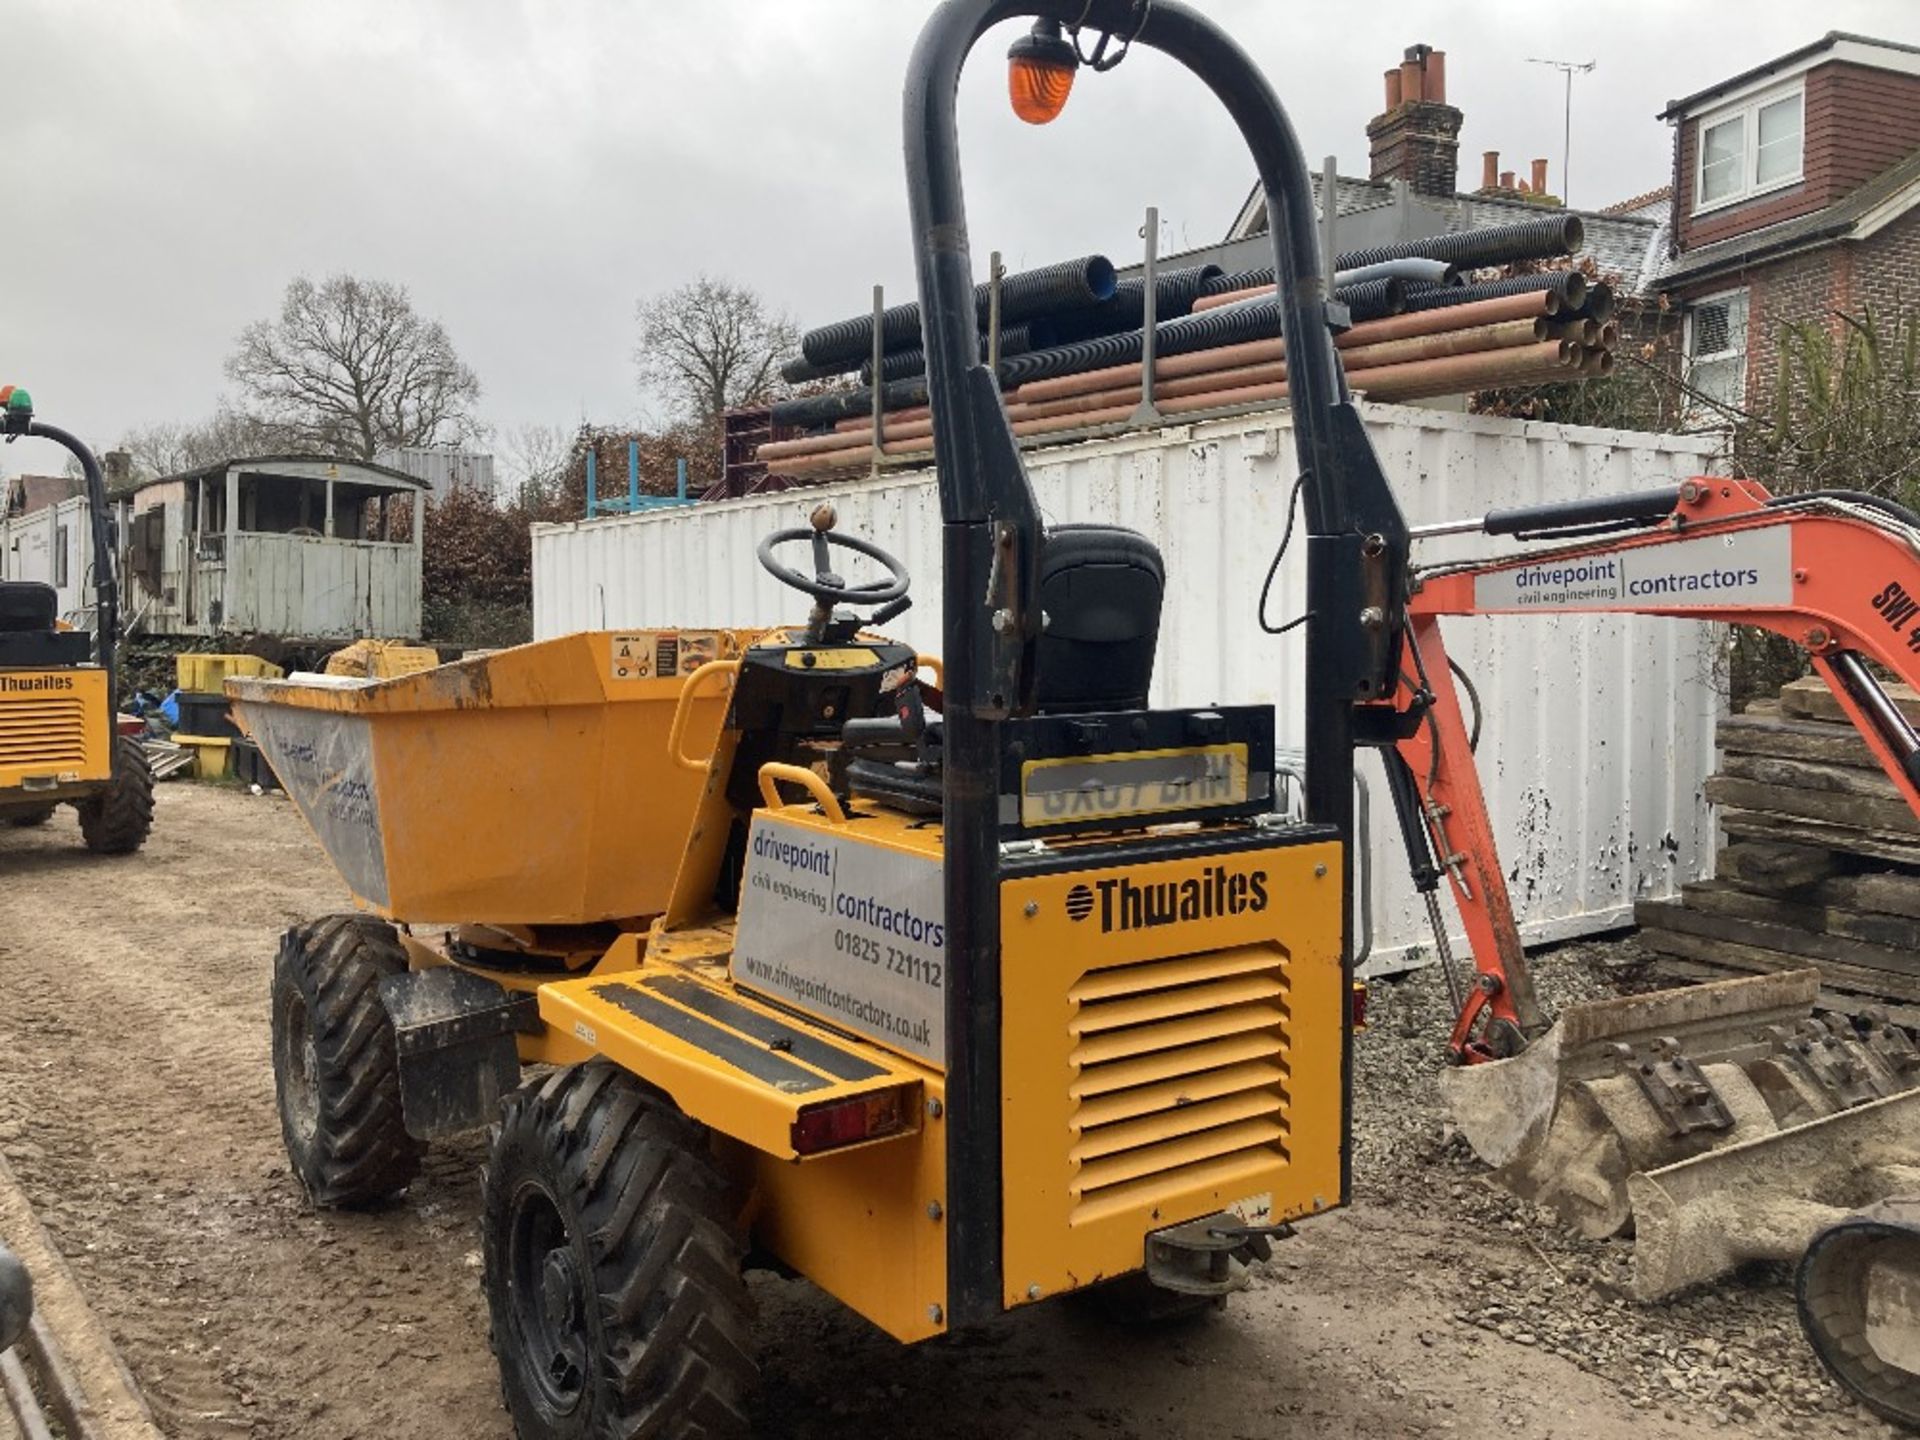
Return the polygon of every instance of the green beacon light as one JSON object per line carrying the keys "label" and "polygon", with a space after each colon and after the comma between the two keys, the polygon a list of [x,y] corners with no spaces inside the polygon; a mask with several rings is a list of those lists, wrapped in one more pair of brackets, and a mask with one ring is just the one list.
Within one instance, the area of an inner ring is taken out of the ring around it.
{"label": "green beacon light", "polygon": [[16,385],[0,386],[0,405],[4,412],[4,429],[8,435],[24,433],[32,419],[33,409],[31,397],[25,389]]}

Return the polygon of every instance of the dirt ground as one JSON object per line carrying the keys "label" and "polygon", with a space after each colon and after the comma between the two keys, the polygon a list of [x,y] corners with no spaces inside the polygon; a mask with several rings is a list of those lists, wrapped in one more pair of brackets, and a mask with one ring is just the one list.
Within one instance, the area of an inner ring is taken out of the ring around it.
{"label": "dirt ground", "polygon": [[[162,787],[154,839],[139,857],[91,859],[66,812],[41,831],[0,830],[0,1144],[171,1436],[505,1440],[510,1434],[487,1344],[475,1229],[479,1141],[439,1147],[405,1202],[376,1216],[314,1214],[286,1167],[276,1120],[267,1039],[267,981],[278,932],[346,898],[317,846],[285,800],[181,783]],[[1805,1354],[1779,1274],[1749,1275],[1694,1301],[1637,1312],[1611,1288],[1622,1253],[1571,1240],[1487,1187],[1441,1124],[1425,1075],[1441,1038],[1428,994],[1417,983],[1376,989],[1376,1028],[1362,1039],[1355,1206],[1307,1225],[1225,1315],[1169,1333],[1115,1332],[1070,1307],[1039,1307],[983,1332],[907,1351],[799,1281],[757,1280],[766,1382],[759,1429],[764,1437],[1062,1437],[1429,1436],[1497,1430],[1515,1438],[1891,1435],[1837,1395]]]}

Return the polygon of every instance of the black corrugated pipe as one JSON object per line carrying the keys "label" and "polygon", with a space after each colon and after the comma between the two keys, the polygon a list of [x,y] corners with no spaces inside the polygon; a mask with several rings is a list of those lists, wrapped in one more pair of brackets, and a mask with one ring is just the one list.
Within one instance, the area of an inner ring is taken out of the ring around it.
{"label": "black corrugated pipe", "polygon": [[1216,295],[1232,293],[1241,290],[1272,286],[1275,282],[1275,273],[1272,266],[1243,271],[1220,274],[1205,282],[1202,288],[1203,295]]}
{"label": "black corrugated pipe", "polygon": [[[1032,317],[1035,346],[1045,348],[1137,329],[1143,324],[1145,312],[1145,288],[1142,279],[1119,280],[1114,296],[1098,305],[1069,312]],[[1219,273],[1219,267],[1212,264],[1160,272],[1156,278],[1156,316],[1161,321],[1188,315],[1209,281]]]}
{"label": "black corrugated pipe", "polygon": [[850,371],[857,365],[857,361],[838,362],[828,365],[816,365],[803,355],[796,355],[784,362],[780,372],[783,380],[791,384],[807,383]]}
{"label": "black corrugated pipe", "polygon": [[[908,378],[923,373],[925,368],[925,353],[918,347],[888,354],[884,357],[883,379],[889,382]],[[1001,330],[1000,353],[1003,358],[1029,352],[1033,347],[1030,321]],[[864,385],[871,385],[871,359],[859,367],[859,380]],[[983,334],[979,341],[982,356],[988,352],[988,338]]]}
{"label": "black corrugated pipe", "polygon": [[[1111,262],[1104,256],[1093,255],[1002,278],[1000,309],[1003,325],[1042,314],[1095,305],[1114,296],[1117,281]],[[804,358],[818,367],[849,359],[857,363],[872,355],[872,315],[863,315],[807,332],[800,342]],[[883,315],[882,334],[887,349],[913,348],[921,342],[921,320],[918,302],[888,308]],[[977,321],[987,321],[989,285],[975,286]]]}
{"label": "black corrugated pipe", "polygon": [[1406,308],[1407,290],[1405,281],[1397,277],[1389,276],[1335,289],[1334,299],[1348,305],[1350,320],[1355,323],[1382,318],[1399,313]]}
{"label": "black corrugated pipe", "polygon": [[1578,215],[1562,214],[1531,221],[1435,236],[1343,254],[1336,259],[1337,271],[1402,258],[1430,258],[1447,260],[1463,270],[1576,253],[1584,243],[1584,226]]}
{"label": "black corrugated pipe", "polygon": [[[1156,326],[1156,355],[1163,357],[1281,335],[1281,308],[1277,296],[1263,296],[1169,320]],[[999,374],[1003,389],[1038,379],[1137,362],[1142,358],[1143,332],[1137,329],[1002,358]],[[771,411],[774,423],[810,428],[871,413],[872,391],[864,386],[856,390],[776,403]],[[1406,302],[1405,282],[1390,277],[1335,292],[1335,298],[1347,303],[1355,321],[1398,313]],[[929,397],[923,376],[887,384],[882,407],[891,410],[926,404]],[[1460,296],[1468,291],[1456,287],[1440,293]]]}
{"label": "black corrugated pipe", "polygon": [[[1449,262],[1421,257],[1411,257],[1354,267],[1335,273],[1334,280],[1335,289],[1343,289],[1384,278],[1396,278],[1412,284],[1459,284],[1460,280],[1458,269]],[[1271,287],[1274,283],[1274,271],[1268,267],[1218,276],[1206,282],[1201,293],[1207,295],[1229,294],[1239,290]]]}
{"label": "black corrugated pipe", "polygon": [[1578,272],[1564,271],[1508,278],[1453,287],[1418,288],[1407,295],[1405,305],[1407,311],[1421,311],[1458,305],[1515,294],[1543,290],[1553,292],[1560,298],[1564,313],[1577,309],[1587,297],[1588,287],[1584,276]]}

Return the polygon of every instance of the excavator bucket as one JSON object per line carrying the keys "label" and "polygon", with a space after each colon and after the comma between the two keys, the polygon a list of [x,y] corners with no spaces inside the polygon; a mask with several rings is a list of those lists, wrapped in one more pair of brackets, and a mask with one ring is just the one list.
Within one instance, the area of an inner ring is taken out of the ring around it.
{"label": "excavator bucket", "polygon": [[1920,1430],[1920,1199],[1909,1195],[1842,1217],[1816,1235],[1806,1249],[1797,1274],[1798,1307],[1804,1331],[1819,1358],[1840,1383],[1883,1419]]}
{"label": "excavator bucket", "polygon": [[1505,1187],[1558,1213],[1565,1221],[1593,1239],[1635,1230],[1635,1293],[1647,1300],[1717,1275],[1750,1258],[1796,1258],[1820,1226],[1899,1189],[1906,1167],[1920,1164],[1920,1055],[1902,1032],[1878,1016],[1863,1030],[1838,1017],[1813,1018],[1820,972],[1809,969],[1568,1005],[1547,1032],[1515,1057],[1445,1071],[1443,1089],[1461,1133]]}

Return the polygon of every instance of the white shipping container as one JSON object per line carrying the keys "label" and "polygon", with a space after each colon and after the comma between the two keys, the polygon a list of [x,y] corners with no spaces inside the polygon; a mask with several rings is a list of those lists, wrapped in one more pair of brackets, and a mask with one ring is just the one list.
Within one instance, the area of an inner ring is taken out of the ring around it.
{"label": "white shipping container", "polygon": [[[1529,944],[1590,934],[1629,923],[1636,900],[1666,897],[1710,868],[1714,831],[1701,788],[1714,763],[1718,627],[1656,618],[1549,615],[1455,620],[1445,626],[1450,652],[1472,677],[1486,708],[1479,762],[1520,925]],[[1152,697],[1155,704],[1274,703],[1282,747],[1302,744],[1303,634],[1264,635],[1254,613],[1298,471],[1286,413],[1264,413],[1028,453],[1029,474],[1048,522],[1109,521],[1138,529],[1162,547],[1169,579]],[[887,629],[931,654],[940,652],[939,508],[928,470],[644,515],[533,528],[535,637],[606,628],[760,626],[801,621],[809,603],[762,572],[753,552],[766,532],[797,525],[824,499],[837,505],[840,529],[869,539],[901,558],[916,580],[916,605]],[[1716,440],[1514,421],[1387,405],[1362,405],[1371,438],[1411,524],[1419,525],[1512,506],[1656,488],[1711,469]],[[1377,765],[1368,755],[1374,912],[1371,974],[1428,960],[1432,944]],[[1303,608],[1305,537],[1297,534],[1269,598],[1269,619],[1289,619]],[[1416,559],[1427,562],[1504,552],[1516,542],[1467,535],[1417,545]]]}

